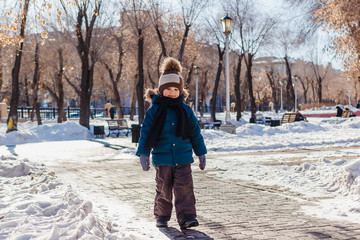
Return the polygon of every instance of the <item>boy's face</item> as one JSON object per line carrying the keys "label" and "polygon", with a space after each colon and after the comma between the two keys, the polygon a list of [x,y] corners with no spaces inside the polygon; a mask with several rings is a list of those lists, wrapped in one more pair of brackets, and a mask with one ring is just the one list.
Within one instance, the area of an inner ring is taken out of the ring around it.
{"label": "boy's face", "polygon": [[180,90],[176,87],[169,87],[165,89],[164,88],[163,95],[164,97],[175,98],[179,97],[180,95]]}

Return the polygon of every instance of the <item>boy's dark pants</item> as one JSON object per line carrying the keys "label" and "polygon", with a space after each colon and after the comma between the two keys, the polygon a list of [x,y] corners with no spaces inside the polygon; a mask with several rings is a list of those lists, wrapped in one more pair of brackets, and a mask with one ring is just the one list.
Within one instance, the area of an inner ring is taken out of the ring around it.
{"label": "boy's dark pants", "polygon": [[172,210],[172,190],[174,191],[175,201],[175,208],[179,225],[181,225],[187,220],[196,217],[195,201],[196,203],[193,187],[192,173],[191,168],[191,164],[187,164],[179,167],[165,166],[155,166],[156,172],[156,191],[154,211],[155,218],[158,220],[162,220],[169,221],[171,216]]}

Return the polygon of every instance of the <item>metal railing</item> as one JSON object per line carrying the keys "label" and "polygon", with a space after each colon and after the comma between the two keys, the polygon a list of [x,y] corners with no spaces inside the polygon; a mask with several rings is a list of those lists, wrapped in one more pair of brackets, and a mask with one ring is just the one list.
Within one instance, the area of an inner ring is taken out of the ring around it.
{"label": "metal railing", "polygon": [[[41,107],[40,110],[40,115],[42,119],[56,119],[58,116],[59,111],[58,108],[45,107]],[[34,114],[34,118],[36,118],[35,110],[33,113],[33,108],[31,107],[18,107],[18,117],[22,119],[31,119],[31,115]],[[69,107],[64,109],[65,114],[68,119],[73,119],[80,118],[80,108],[73,108]],[[98,117],[103,117],[105,114],[105,109],[103,108],[91,108],[90,110],[92,114],[95,118]],[[10,108],[8,106],[8,114]]]}
{"label": "metal railing", "polygon": [[[58,108],[48,107],[41,107],[40,110],[40,115],[42,119],[56,119],[58,116]],[[31,115],[34,114],[34,118],[36,118],[35,110],[33,113],[33,107],[18,107],[18,117],[22,119],[31,119]],[[68,107],[63,109],[66,114],[67,119],[75,119],[80,118],[80,108],[76,108]],[[103,108],[90,108],[91,113],[94,118],[100,117],[104,117],[105,115],[105,109]],[[122,107],[122,111],[124,115],[130,115],[131,107]],[[224,111],[224,107],[216,107],[216,112],[222,112]],[[207,109],[204,106],[204,111],[205,113],[209,113],[210,112],[210,108],[208,105]],[[135,111],[135,115],[138,114],[138,108],[136,108]],[[8,114],[10,110],[10,107],[8,107]],[[206,112],[205,109],[207,110]]]}

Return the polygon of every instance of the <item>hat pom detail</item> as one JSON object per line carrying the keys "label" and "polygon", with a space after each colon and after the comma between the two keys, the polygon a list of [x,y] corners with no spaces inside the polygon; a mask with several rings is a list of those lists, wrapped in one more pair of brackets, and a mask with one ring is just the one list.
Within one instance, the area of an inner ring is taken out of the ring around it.
{"label": "hat pom detail", "polygon": [[162,66],[161,67],[161,71],[162,75],[163,73],[176,71],[176,72],[181,73],[182,69],[180,62],[176,59],[172,57],[167,57],[163,62]]}

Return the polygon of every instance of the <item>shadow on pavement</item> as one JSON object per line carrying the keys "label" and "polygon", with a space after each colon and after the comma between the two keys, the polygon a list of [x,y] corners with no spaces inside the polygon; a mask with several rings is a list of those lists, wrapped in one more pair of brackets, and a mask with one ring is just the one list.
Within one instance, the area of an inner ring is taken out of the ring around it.
{"label": "shadow on pavement", "polygon": [[12,155],[17,156],[18,155],[15,151],[16,145],[6,145],[8,149],[8,150]]}
{"label": "shadow on pavement", "polygon": [[88,140],[90,141],[100,143],[104,145],[104,147],[110,148],[114,150],[118,150],[128,148],[130,147],[116,144],[112,144],[105,141],[97,140]]}
{"label": "shadow on pavement", "polygon": [[169,227],[167,228],[159,228],[160,231],[170,239],[180,240],[185,239],[192,239],[211,240],[215,240],[204,233],[193,229],[188,229],[181,231],[173,227]]}

